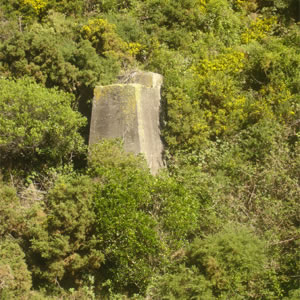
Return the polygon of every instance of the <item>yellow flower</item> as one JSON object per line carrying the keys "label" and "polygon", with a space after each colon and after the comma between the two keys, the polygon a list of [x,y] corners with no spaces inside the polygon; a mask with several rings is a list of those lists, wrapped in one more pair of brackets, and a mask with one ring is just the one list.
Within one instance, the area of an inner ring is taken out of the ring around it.
{"label": "yellow flower", "polygon": [[264,39],[262,38],[266,37],[269,32],[273,29],[277,22],[277,17],[273,16],[269,18],[262,18],[264,19],[258,18],[252,22],[249,28],[247,28],[245,32],[241,34],[242,42],[246,44],[253,40]]}
{"label": "yellow flower", "polygon": [[34,9],[37,14],[39,14],[43,8],[45,8],[48,3],[47,0],[23,0],[23,2],[25,5],[29,5],[30,6]]}

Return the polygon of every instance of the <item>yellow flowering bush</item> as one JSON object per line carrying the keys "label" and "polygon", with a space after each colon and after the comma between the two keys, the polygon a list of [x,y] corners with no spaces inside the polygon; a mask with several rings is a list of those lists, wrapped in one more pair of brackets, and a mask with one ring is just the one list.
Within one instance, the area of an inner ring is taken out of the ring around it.
{"label": "yellow flowering bush", "polygon": [[192,66],[192,70],[200,76],[203,75],[207,74],[207,72],[213,72],[224,71],[227,73],[238,73],[243,69],[245,61],[245,55],[243,52],[230,49],[228,49],[226,53],[221,54],[211,59],[204,59],[199,62],[196,66],[194,65]]}
{"label": "yellow flowering bush", "polygon": [[109,23],[107,20],[98,18],[100,19],[93,19],[89,20],[87,24],[82,27],[81,32],[83,37],[91,41],[93,45],[97,50],[106,51],[111,50],[111,46],[113,46],[113,43],[119,38],[115,32],[115,25]]}
{"label": "yellow flowering bush", "polygon": [[138,43],[135,43],[134,42],[126,44],[128,45],[128,50],[131,56],[135,57],[136,56],[141,53],[144,48],[145,48],[142,44]]}
{"label": "yellow flowering bush", "polygon": [[37,15],[39,15],[43,9],[47,6],[48,2],[47,0],[22,0],[24,5],[27,6],[28,6],[34,10]]}
{"label": "yellow flowering bush", "polygon": [[251,23],[249,28],[247,28],[245,32],[241,34],[241,39],[243,43],[247,44],[255,40],[259,40],[264,38],[268,35],[270,35],[270,34],[275,27],[277,23],[277,17],[273,16],[272,17],[266,18],[258,18]]}
{"label": "yellow flowering bush", "polygon": [[81,28],[81,33],[82,37],[89,40],[100,55],[103,55],[107,57],[112,57],[116,59],[120,59],[124,62],[130,63],[132,61],[132,57],[137,54],[140,50],[142,46],[137,43],[131,43],[129,44],[122,40],[122,39],[116,32],[116,26],[110,23],[104,19],[98,18],[89,20],[88,23]]}
{"label": "yellow flowering bush", "polygon": [[198,149],[206,144],[209,138],[231,133],[238,129],[241,124],[247,119],[247,114],[245,110],[247,103],[247,96],[241,92],[238,85],[240,73],[242,72],[246,63],[246,55],[241,51],[229,48],[222,53],[202,59],[198,62],[194,62],[191,66],[185,73],[186,78],[192,77],[192,85],[188,87],[183,85],[190,90],[176,89],[170,89],[167,95],[168,109],[168,130],[173,135],[167,135],[166,139],[170,148],[179,144],[182,149]]}
{"label": "yellow flowering bush", "polygon": [[206,121],[210,126],[210,134],[217,135],[227,132],[231,132],[236,126],[240,122],[245,118],[244,111],[244,106],[246,102],[246,98],[238,92],[234,78],[241,73],[246,62],[246,58],[243,52],[228,48],[225,52],[210,58],[206,58],[195,64],[189,69],[194,75],[195,79],[198,83],[202,109],[204,110],[204,114]]}
{"label": "yellow flowering bush", "polygon": [[207,0],[200,0],[199,7],[199,9],[201,13],[205,13],[206,11]]}
{"label": "yellow flowering bush", "polygon": [[201,145],[205,144],[209,133],[209,128],[205,118],[204,111],[200,109],[198,103],[189,97],[185,92],[185,91],[179,88],[173,88],[169,90],[167,96],[168,110],[168,132],[172,132],[172,135],[166,134],[166,140],[170,148],[174,147],[178,147],[178,144],[180,144],[182,148],[197,148]]}
{"label": "yellow flowering bush", "polygon": [[257,9],[257,5],[256,0],[233,0],[233,8],[239,10],[243,10],[244,8],[247,12],[254,11]]}
{"label": "yellow flowering bush", "polygon": [[97,50],[103,54],[110,51],[118,52],[119,51],[123,51],[127,48],[125,42],[117,35],[116,30],[116,26],[110,23],[104,19],[90,19],[88,23],[81,28],[81,33],[84,39],[88,39]]}
{"label": "yellow flowering bush", "polygon": [[263,102],[270,107],[269,108],[275,116],[276,114],[276,119],[283,123],[287,123],[292,119],[295,114],[295,110],[292,103],[293,101],[293,96],[291,92],[287,87],[285,83],[281,81],[274,83],[262,87],[259,92],[261,97],[265,100]]}
{"label": "yellow flowering bush", "polygon": [[[298,80],[296,74],[290,82],[286,80],[287,74],[293,74],[294,70],[291,65],[297,66],[298,56],[294,54],[289,54],[291,50],[278,42],[276,38],[266,41],[257,41],[265,44],[259,46],[255,45],[244,47],[229,47],[208,53],[203,52],[201,60],[196,55],[185,73],[185,78],[189,78],[190,85],[182,84],[183,88],[169,93],[168,104],[168,131],[172,133],[167,135],[167,141],[170,147],[179,147],[183,149],[200,149],[207,139],[224,136],[229,136],[241,128],[245,128],[264,119],[278,121],[284,124],[293,124],[297,114],[297,98],[295,94]],[[276,18],[258,21],[252,27],[249,37],[256,39],[260,39],[275,26]],[[277,55],[273,50],[277,49]],[[186,96],[181,94],[186,92]]]}

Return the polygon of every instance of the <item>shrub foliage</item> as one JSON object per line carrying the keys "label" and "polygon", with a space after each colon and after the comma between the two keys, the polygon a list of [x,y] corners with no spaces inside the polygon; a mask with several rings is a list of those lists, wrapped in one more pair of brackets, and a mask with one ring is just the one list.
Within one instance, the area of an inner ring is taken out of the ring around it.
{"label": "shrub foliage", "polygon": [[[300,56],[299,5],[297,0],[142,0],[74,0],[0,0],[0,298],[7,299],[299,299],[299,170]],[[119,75],[129,74],[138,68],[160,73],[165,77],[162,92],[164,112],[162,135],[166,145],[165,151],[166,169],[156,176],[151,176],[143,156],[125,153],[120,140],[104,140],[89,148],[84,143],[88,138],[88,123],[81,113],[89,117],[94,86],[115,83]]]}

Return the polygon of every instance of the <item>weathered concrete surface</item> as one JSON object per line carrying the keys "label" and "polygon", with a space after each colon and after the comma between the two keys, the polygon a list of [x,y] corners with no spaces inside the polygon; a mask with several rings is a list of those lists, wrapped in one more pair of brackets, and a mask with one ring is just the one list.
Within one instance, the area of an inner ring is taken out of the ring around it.
{"label": "weathered concrete surface", "polygon": [[121,82],[124,83],[136,83],[144,85],[145,87],[152,88],[157,88],[160,90],[161,87],[163,83],[163,79],[162,75],[156,73],[148,72],[140,72],[136,71],[138,72],[133,72],[129,75],[122,78],[121,77]]}
{"label": "weathered concrete surface", "polygon": [[123,138],[125,150],[136,153],[143,153],[148,163],[150,170],[154,175],[163,165],[162,155],[163,145],[160,136],[159,118],[160,116],[160,90],[162,83],[162,76],[158,74],[147,72],[135,72],[126,79],[127,84],[117,84],[105,86],[99,86],[95,88],[94,93],[89,142],[90,145],[95,143],[104,138]]}

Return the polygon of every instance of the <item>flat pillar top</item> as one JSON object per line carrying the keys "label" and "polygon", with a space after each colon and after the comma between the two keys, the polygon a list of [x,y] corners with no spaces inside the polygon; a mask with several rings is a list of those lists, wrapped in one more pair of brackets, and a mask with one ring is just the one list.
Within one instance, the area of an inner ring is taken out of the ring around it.
{"label": "flat pillar top", "polygon": [[151,88],[160,88],[163,82],[163,76],[157,73],[149,72],[135,71],[125,76],[121,77],[120,82],[123,83],[133,83],[140,84],[146,87]]}

